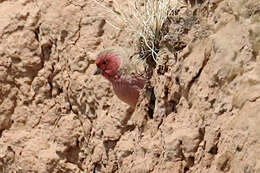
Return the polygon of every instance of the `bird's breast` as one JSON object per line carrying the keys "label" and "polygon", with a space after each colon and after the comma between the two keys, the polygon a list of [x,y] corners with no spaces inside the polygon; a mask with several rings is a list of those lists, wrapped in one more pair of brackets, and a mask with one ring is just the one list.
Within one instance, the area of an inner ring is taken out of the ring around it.
{"label": "bird's breast", "polygon": [[116,95],[117,95],[119,99],[128,104],[132,106],[132,107],[136,107],[135,106],[138,100],[140,90],[142,89],[144,85],[144,81],[139,81],[138,79],[130,78],[127,79],[121,78],[120,79],[113,81],[112,82],[113,87]]}

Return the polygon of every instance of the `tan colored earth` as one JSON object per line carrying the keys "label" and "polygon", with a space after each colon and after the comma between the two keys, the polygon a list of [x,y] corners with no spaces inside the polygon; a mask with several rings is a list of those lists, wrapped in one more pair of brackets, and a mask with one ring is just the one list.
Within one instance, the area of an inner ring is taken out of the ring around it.
{"label": "tan colored earth", "polygon": [[[178,13],[167,20],[168,33],[161,39],[157,64],[150,81],[149,88],[153,88],[155,98],[150,97],[145,90],[141,94],[138,105],[134,111],[115,96],[110,83],[100,76],[92,76],[95,67],[93,63],[98,52],[110,46],[120,46],[126,49],[133,47],[133,38],[127,32],[114,29],[104,20],[108,13],[92,1],[76,0],[0,0],[0,173],[7,173],[133,173],[216,173],[260,173],[260,0],[206,0],[201,4],[183,7]],[[111,8],[115,5],[110,1]],[[150,104],[154,100],[154,105]]]}

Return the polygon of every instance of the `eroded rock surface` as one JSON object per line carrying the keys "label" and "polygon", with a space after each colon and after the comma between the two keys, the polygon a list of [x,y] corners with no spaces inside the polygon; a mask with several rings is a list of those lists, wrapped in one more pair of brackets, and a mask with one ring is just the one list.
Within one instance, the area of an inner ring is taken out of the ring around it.
{"label": "eroded rock surface", "polygon": [[[179,14],[168,19],[168,34],[161,40],[157,66],[153,71],[148,89],[152,87],[155,97],[151,106],[151,93],[143,91],[136,110],[132,110],[114,95],[110,83],[101,77],[93,76],[95,55],[104,48],[115,45],[130,48],[133,44],[131,36],[124,31],[118,31],[105,22],[104,17],[109,14],[95,3],[90,1],[19,0],[21,1],[5,0],[0,2],[0,172],[6,173],[13,172],[127,172],[141,173],[152,172],[186,173],[233,172],[260,173],[260,25],[260,4],[258,0],[221,0],[206,1],[198,7],[180,9]],[[112,0],[109,5],[113,7]]]}

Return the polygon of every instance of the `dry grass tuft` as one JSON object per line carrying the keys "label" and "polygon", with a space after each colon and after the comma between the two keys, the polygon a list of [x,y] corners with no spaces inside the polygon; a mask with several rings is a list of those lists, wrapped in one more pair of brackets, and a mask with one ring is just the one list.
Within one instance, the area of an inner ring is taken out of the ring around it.
{"label": "dry grass tuft", "polygon": [[113,18],[109,19],[106,19],[107,24],[108,23],[116,29],[120,30],[124,30],[135,36],[134,37],[134,41],[137,45],[138,51],[140,58],[145,59],[152,57],[152,58],[157,63],[156,57],[159,50],[159,42],[163,36],[162,29],[164,23],[167,18],[172,12],[175,8],[170,5],[171,0],[126,0],[122,3],[117,0],[113,0],[114,4],[110,8],[106,6],[102,3],[96,0],[94,0],[98,5],[108,12],[112,14]]}

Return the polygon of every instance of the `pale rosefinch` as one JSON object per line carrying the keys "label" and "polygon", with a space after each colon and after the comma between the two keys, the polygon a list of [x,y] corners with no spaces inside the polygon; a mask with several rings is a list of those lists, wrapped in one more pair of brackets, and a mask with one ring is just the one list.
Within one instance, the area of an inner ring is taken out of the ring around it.
{"label": "pale rosefinch", "polygon": [[117,47],[113,47],[105,50],[99,53],[95,62],[97,67],[96,72],[95,70],[94,75],[101,74],[108,80],[111,82],[114,90],[119,99],[128,104],[133,108],[135,108],[139,96],[140,90],[145,86],[146,79],[143,75],[142,71],[143,67],[141,62],[136,59],[135,60],[131,59],[129,55],[121,48]]}

